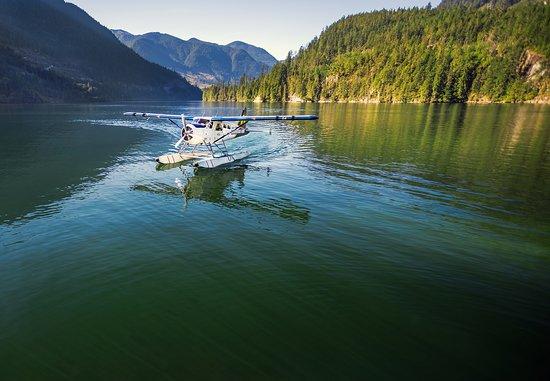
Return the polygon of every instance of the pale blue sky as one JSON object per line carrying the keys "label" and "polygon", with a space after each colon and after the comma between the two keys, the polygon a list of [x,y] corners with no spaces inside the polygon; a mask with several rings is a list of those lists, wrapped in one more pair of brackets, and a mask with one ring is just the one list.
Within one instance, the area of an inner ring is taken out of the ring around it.
{"label": "pale blue sky", "polygon": [[[67,0],[81,7],[102,24],[110,28],[123,29],[135,34],[140,34],[155,31],[171,34],[183,39],[194,37],[202,40],[225,44],[235,40],[239,40],[265,48],[278,59],[284,58],[289,50],[296,50],[301,46],[306,44],[326,26],[346,15],[377,9],[419,6],[424,6],[429,2],[424,0],[320,0],[316,1],[306,0],[272,0],[268,1],[248,0],[210,0],[206,1],[192,0]],[[438,0],[431,3],[436,6]]]}

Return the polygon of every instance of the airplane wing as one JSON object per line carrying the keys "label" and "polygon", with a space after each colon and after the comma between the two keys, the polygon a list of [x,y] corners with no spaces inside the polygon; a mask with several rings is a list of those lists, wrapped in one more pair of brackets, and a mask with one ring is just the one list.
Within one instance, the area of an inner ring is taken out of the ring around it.
{"label": "airplane wing", "polygon": [[269,121],[274,120],[274,121],[305,120],[317,120],[319,116],[313,115],[275,115],[273,116],[215,116],[210,119],[213,121],[227,122],[236,121]]}
{"label": "airplane wing", "polygon": [[[214,121],[223,122],[256,121],[279,121],[318,120],[318,115],[274,115],[272,116],[219,116],[209,117],[205,116],[202,118]],[[165,114],[146,113],[138,112],[125,112],[124,116],[131,116],[148,118],[171,119],[180,119],[184,117],[189,120],[193,119],[195,117],[187,115]]]}
{"label": "airplane wing", "polygon": [[157,114],[153,113],[131,112],[126,112],[125,111],[124,116],[131,116],[149,118],[170,119],[180,119],[184,116],[187,119],[193,119],[193,116],[170,114]]}

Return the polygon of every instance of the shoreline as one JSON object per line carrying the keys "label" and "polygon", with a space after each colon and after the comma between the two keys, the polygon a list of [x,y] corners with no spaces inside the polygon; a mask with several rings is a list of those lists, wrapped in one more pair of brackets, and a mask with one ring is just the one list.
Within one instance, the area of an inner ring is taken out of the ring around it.
{"label": "shoreline", "polygon": [[515,102],[507,101],[470,100],[465,102],[427,102],[413,101],[403,102],[395,101],[387,102],[374,99],[362,100],[329,101],[329,100],[310,101],[293,99],[285,101],[269,101],[249,100],[199,100],[195,99],[189,100],[120,100],[89,102],[26,102],[4,103],[0,102],[0,107],[5,106],[21,106],[44,105],[103,105],[121,103],[121,104],[142,103],[169,103],[192,102],[221,102],[244,103],[266,104],[273,103],[296,104],[387,104],[422,104],[426,105],[437,104],[476,104],[480,105],[485,104],[517,104],[546,105],[550,105],[550,97],[544,97],[546,98]]}
{"label": "shoreline", "polygon": [[486,104],[519,104],[546,105],[550,105],[550,98],[545,99],[541,99],[521,101],[511,102],[513,101],[487,101],[481,100],[477,101],[471,100],[464,102],[427,102],[413,101],[403,102],[393,101],[389,102],[373,100],[357,100],[335,101],[320,100],[318,101],[291,100],[283,101],[269,101],[247,100],[203,100],[203,102],[224,102],[247,103],[264,104],[273,103],[296,104],[313,104],[317,103],[322,104],[422,104],[426,105],[437,104],[479,104],[477,105]]}

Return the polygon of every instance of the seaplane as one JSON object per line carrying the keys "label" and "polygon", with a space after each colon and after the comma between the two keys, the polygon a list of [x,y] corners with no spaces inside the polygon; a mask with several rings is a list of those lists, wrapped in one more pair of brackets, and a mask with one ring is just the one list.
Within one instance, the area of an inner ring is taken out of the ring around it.
{"label": "seaplane", "polygon": [[246,107],[239,116],[197,116],[170,114],[161,114],[137,112],[125,112],[124,116],[138,117],[150,119],[156,118],[169,121],[181,130],[181,138],[174,144],[177,151],[160,156],[155,160],[162,165],[172,165],[193,160],[195,167],[204,168],[214,168],[227,165],[243,159],[251,154],[247,151],[229,153],[226,145],[226,141],[243,137],[249,134],[248,123],[252,121],[305,121],[318,119],[317,115],[282,115],[260,116],[247,116]]}

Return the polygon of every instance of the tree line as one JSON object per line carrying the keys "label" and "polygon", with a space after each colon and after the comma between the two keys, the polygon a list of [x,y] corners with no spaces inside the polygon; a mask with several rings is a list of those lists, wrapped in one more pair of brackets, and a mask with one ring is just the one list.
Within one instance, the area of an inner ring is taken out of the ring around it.
{"label": "tree line", "polygon": [[260,101],[264,102],[297,100],[306,101],[423,102],[514,102],[530,100],[537,97],[549,99],[550,73],[548,62],[550,51],[550,6],[541,1],[524,0],[510,7],[485,7],[459,6],[432,8],[432,7],[376,11],[345,17],[330,26],[294,55],[289,56],[257,79],[243,77],[239,82],[214,85],[203,92],[203,99],[207,101]]}

